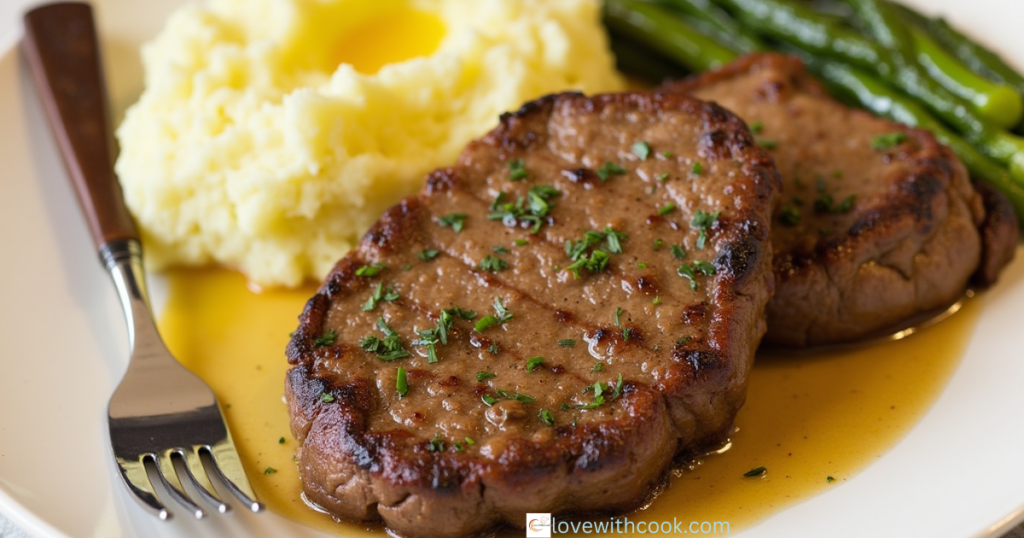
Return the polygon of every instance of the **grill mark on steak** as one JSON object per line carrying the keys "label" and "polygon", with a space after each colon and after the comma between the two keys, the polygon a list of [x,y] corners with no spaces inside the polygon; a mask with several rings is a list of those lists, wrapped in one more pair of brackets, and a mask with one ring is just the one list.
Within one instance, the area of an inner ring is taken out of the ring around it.
{"label": "grill mark on steak", "polygon": [[[771,289],[767,235],[776,180],[769,156],[755,146],[743,123],[720,108],[681,96],[625,94],[588,98],[572,94],[544,98],[504,117],[497,130],[468,146],[455,167],[431,173],[423,193],[386,212],[356,250],[344,258],[305,310],[287,351],[291,364],[286,389],[306,497],[338,517],[369,520],[380,518],[396,533],[429,537],[461,536],[482,532],[499,523],[521,525],[524,512],[618,511],[635,507],[658,485],[674,456],[699,452],[725,440],[744,395],[747,371],[764,326],[763,308]],[[552,184],[563,193],[537,236],[486,219],[487,206],[500,189],[514,199],[540,184]],[[497,295],[515,318],[477,335],[471,321],[457,319],[436,364],[428,364],[411,342],[416,331],[432,327],[441,309],[457,306],[488,314]],[[570,264],[561,243],[607,225],[631,234],[605,271],[574,278],[553,268]],[[414,356],[385,364],[353,345],[369,333],[379,335],[377,317],[385,319]],[[679,275],[668,245],[685,245],[692,260],[714,263],[718,274],[698,277],[697,292]],[[728,151],[715,147],[700,178],[687,177],[704,132],[722,130]],[[703,250],[695,248],[697,233],[689,224],[696,209],[722,212]],[[574,182],[563,170],[595,169],[614,161],[628,170],[603,182]],[[638,160],[622,137],[646,140],[675,154],[673,159]],[[495,243],[509,247],[507,270],[489,274],[476,266]],[[402,297],[363,313],[359,308],[379,283],[393,286]],[[678,206],[658,231],[649,229],[642,218],[669,200]],[[507,160],[524,157],[530,177],[523,183],[507,181]],[[500,398],[489,408],[480,399],[499,390],[533,396],[536,403]],[[455,212],[468,214],[462,233],[435,223],[438,217]],[[562,409],[561,403],[584,406],[595,400],[594,382],[603,383],[606,402],[593,408]],[[409,394],[398,398],[394,384],[398,365],[408,372]],[[371,279],[355,275],[358,268],[376,262],[390,267]],[[654,174],[671,170],[672,178],[648,195]],[[703,305],[689,328],[680,315],[691,304]],[[337,334],[335,345],[317,347],[315,340],[329,330]],[[544,366],[527,373],[525,357],[545,356]],[[556,423],[548,427],[536,416],[541,408],[554,412]],[[443,253],[430,261],[419,261],[416,254],[427,247]],[[579,342],[575,348],[558,348],[556,340],[570,336]],[[496,372],[497,377],[473,383],[473,371]],[[659,253],[650,248],[657,236],[667,243]],[[468,435],[476,441],[457,450],[454,444]],[[529,238],[529,246],[509,246],[512,238]],[[655,308],[648,294],[656,291],[664,303]],[[625,310],[617,327],[613,315],[620,305]],[[606,371],[594,373],[595,353]],[[502,350],[495,357],[485,349],[493,343]],[[334,401],[320,399],[325,390]],[[649,269],[634,269],[643,260]]]}
{"label": "grill mark on steak", "polygon": [[[666,85],[663,89],[715,100],[749,121],[763,124],[763,136],[778,142],[771,151],[783,180],[782,203],[791,218],[788,223],[778,211],[772,239],[777,290],[768,307],[768,341],[781,345],[802,346],[843,342],[875,334],[955,301],[961,294],[980,260],[993,259],[988,275],[995,274],[1012,256],[1011,233],[999,233],[983,259],[977,228],[985,212],[965,170],[950,149],[938,143],[931,134],[851,109],[831,99],[797,59],[777,54],[753,54],[714,71]],[[874,149],[872,137],[895,132],[903,133],[907,140],[893,148]],[[848,211],[835,209],[847,196],[856,196]]]}

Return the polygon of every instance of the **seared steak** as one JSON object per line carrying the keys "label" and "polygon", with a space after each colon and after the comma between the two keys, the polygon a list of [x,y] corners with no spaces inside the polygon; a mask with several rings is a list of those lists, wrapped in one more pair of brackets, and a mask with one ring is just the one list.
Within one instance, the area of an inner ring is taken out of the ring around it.
{"label": "seared steak", "polygon": [[[769,304],[767,342],[795,346],[826,344],[858,339],[892,328],[909,319],[950,304],[961,295],[978,266],[982,250],[978,229],[984,215],[983,203],[956,156],[927,132],[914,129],[845,106],[828,97],[799,60],[773,53],[748,56],[719,70],[669,85],[667,89],[714,101],[742,116],[773,156],[784,185],[773,228],[774,268],[777,291]],[[983,274],[992,275],[1006,262],[1004,253],[1015,248],[1014,242],[1007,243],[1005,218],[990,249],[994,266]]]}
{"label": "seared steak", "polygon": [[769,156],[757,147],[743,122],[722,108],[678,94],[625,94],[590,97],[565,93],[541,99],[503,117],[494,132],[468,146],[454,167],[430,174],[424,192],[390,209],[349,255],[342,259],[304,310],[287,352],[291,365],[286,388],[305,496],[339,518],[382,521],[398,534],[425,537],[466,536],[503,523],[522,527],[526,512],[619,511],[638,507],[662,478],[675,455],[699,453],[723,442],[744,399],[748,372],[764,329],[764,308],[772,291],[769,232],[778,180]]}

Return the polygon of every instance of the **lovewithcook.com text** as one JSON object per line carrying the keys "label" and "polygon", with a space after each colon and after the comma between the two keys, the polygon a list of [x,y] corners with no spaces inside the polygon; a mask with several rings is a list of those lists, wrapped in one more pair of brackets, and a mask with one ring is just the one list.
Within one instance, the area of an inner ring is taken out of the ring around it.
{"label": "lovewithcook.com text", "polygon": [[730,522],[688,521],[681,521],[675,518],[671,521],[633,521],[628,518],[615,519],[602,521],[559,521],[548,513],[530,513],[526,519],[526,538],[549,538],[554,534],[674,534],[721,535],[730,533]]}

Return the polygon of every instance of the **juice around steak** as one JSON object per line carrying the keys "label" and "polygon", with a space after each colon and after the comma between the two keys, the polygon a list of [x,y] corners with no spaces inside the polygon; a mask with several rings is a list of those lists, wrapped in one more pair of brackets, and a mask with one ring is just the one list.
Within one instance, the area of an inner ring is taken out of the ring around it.
{"label": "juice around steak", "polygon": [[[908,432],[933,403],[958,365],[978,314],[978,301],[968,301],[962,310],[950,318],[907,339],[863,348],[794,356],[760,354],[751,375],[746,404],[738,415],[729,450],[697,460],[675,473],[668,488],[645,509],[617,517],[635,521],[689,521],[729,522],[729,532],[737,532],[787,507],[840,485],[884,454]],[[307,526],[344,536],[385,536],[378,527],[338,522],[306,506],[301,497],[301,485],[293,459],[296,448],[283,398],[284,376],[288,366],[283,352],[305,302],[315,291],[314,287],[253,293],[242,275],[222,270],[176,270],[169,274],[170,299],[160,319],[160,329],[173,353],[187,366],[210,384],[224,408],[238,449],[257,494],[271,510]],[[744,473],[765,466],[764,474],[745,478]],[[503,535],[522,536],[522,530],[509,530]]]}

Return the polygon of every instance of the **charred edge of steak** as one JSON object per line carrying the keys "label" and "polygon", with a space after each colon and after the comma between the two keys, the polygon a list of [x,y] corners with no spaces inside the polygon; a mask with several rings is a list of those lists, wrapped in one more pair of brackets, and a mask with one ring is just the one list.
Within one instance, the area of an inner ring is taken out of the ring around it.
{"label": "charred edge of steak", "polygon": [[[383,253],[389,253],[399,250],[413,238],[418,235],[419,231],[416,226],[418,213],[422,211],[422,201],[417,197],[409,197],[387,210],[382,216],[370,229],[360,242],[363,249],[368,247]],[[453,174],[432,174],[431,178],[438,177],[435,181],[443,181],[439,178],[443,176],[447,182],[453,181]]]}
{"label": "charred edge of steak", "polygon": [[797,278],[800,270],[841,258],[861,249],[870,249],[879,235],[906,234],[928,235],[946,218],[935,216],[936,205],[951,197],[957,196],[955,183],[958,177],[966,178],[966,172],[951,151],[936,140],[932,134],[926,131],[900,126],[898,127],[917,147],[902,156],[909,171],[891,186],[892,194],[883,206],[864,211],[850,226],[845,233],[837,234],[827,240],[819,242],[812,251],[805,253],[786,253],[776,257],[776,276],[785,280]]}
{"label": "charred edge of steak", "polygon": [[974,186],[981,196],[985,210],[985,218],[979,229],[982,240],[982,259],[978,269],[972,279],[975,284],[984,287],[990,286],[995,283],[1002,269],[1012,261],[1015,255],[1019,238],[1019,221],[1013,206],[1004,194],[984,182],[977,182]]}
{"label": "charred edge of steak", "polygon": [[[690,343],[692,348],[676,350],[666,373],[673,381],[667,395],[662,384],[647,386],[625,380],[614,418],[576,427],[554,426],[554,440],[511,439],[495,461],[468,452],[430,451],[428,439],[417,439],[403,430],[367,431],[367,422],[375,397],[369,381],[333,387],[315,374],[317,353],[311,327],[321,328],[332,297],[344,292],[367,250],[394,250],[416,233],[413,224],[423,201],[411,197],[387,212],[361,242],[360,248],[339,261],[324,287],[307,305],[300,319],[303,324],[288,346],[289,361],[296,365],[288,374],[288,399],[293,411],[293,430],[301,441],[308,435],[320,435],[313,444],[304,441],[302,451],[321,451],[331,461],[370,473],[361,480],[381,481],[410,495],[442,494],[461,495],[485,482],[506,489],[538,487],[538,477],[546,477],[557,469],[579,474],[577,480],[614,470],[636,472],[637,460],[650,463],[639,470],[651,475],[644,488],[656,482],[673,455],[712,438],[716,443],[728,434],[728,424],[714,424],[714,430],[697,430],[702,437],[684,440],[673,426],[670,406],[680,407],[682,402],[666,402],[666,397],[680,399],[687,379],[700,379],[701,391],[715,391],[729,382],[734,365],[727,360],[732,353],[748,354],[744,340],[750,336],[734,331],[734,321],[715,315],[708,335]],[[539,139],[533,120],[549,121],[555,109],[593,113],[607,106],[628,106],[655,115],[665,110],[688,113],[701,122],[704,132],[721,133],[708,137],[708,155],[742,161],[742,171],[754,185],[753,196],[768,202],[782,184],[769,153],[758,147],[743,121],[721,107],[678,94],[614,94],[591,97],[570,93],[548,96],[523,106],[519,111],[502,116],[500,125],[485,137],[470,144],[460,161],[478,145],[489,145],[504,153],[530,146]],[[715,261],[714,293],[732,300],[755,268],[767,269],[769,207],[737,210],[728,226],[717,225],[712,234],[717,244],[725,245]],[[459,167],[430,173],[422,196],[459,188]],[[582,506],[584,510],[630,509],[643,500],[642,492],[630,500],[607,506],[592,500]],[[312,501],[337,507],[335,492],[318,491],[306,487]],[[372,517],[390,509],[382,499],[353,517]],[[490,524],[513,523],[500,514],[489,514]],[[330,434],[310,432],[314,423]],[[322,402],[322,394],[329,393],[334,401]],[[754,313],[745,311],[737,315],[749,315],[754,324]],[[639,332],[630,335],[641,341]]]}

